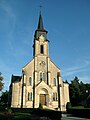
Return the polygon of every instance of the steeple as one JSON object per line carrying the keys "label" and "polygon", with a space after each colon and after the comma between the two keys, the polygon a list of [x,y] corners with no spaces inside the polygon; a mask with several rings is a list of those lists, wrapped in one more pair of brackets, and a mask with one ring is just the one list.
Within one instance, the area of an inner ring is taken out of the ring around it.
{"label": "steeple", "polygon": [[47,32],[44,28],[42,16],[42,12],[40,8],[40,13],[39,17],[38,26],[35,32],[35,36],[34,34],[35,39],[37,39],[42,35],[46,38],[44,39],[48,39],[46,37]]}
{"label": "steeple", "polygon": [[38,23],[38,27],[37,30],[42,30],[43,32],[44,29],[42,17],[41,11],[40,9],[40,14]]}
{"label": "steeple", "polygon": [[[48,43],[47,36],[47,32],[44,28],[42,16],[42,12],[40,8],[40,13],[38,23],[37,29],[35,31],[34,38],[33,51],[33,56],[40,54],[48,55]],[[37,43],[38,43],[38,44],[37,45]],[[47,43],[47,44],[46,45],[46,43]]]}

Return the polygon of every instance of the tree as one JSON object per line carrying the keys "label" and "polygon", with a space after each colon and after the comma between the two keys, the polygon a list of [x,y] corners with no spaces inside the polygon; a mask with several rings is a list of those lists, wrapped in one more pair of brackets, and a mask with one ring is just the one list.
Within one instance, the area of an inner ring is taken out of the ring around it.
{"label": "tree", "polygon": [[79,78],[75,76],[74,81],[73,79],[69,85],[70,100],[70,101],[72,105],[72,106],[83,105],[87,104],[87,100],[89,105],[90,105],[90,104],[89,100],[90,102],[90,84],[85,84],[81,81],[78,79]]}
{"label": "tree", "polygon": [[69,84],[67,80],[63,81],[64,83],[68,83]]}
{"label": "tree", "polygon": [[78,77],[75,76],[74,80],[71,81],[71,84],[69,84],[70,98],[70,99],[72,106],[74,106],[78,105],[78,104],[80,101],[80,94],[81,94],[79,85],[79,81]]}
{"label": "tree", "polygon": [[81,81],[79,85],[81,94],[80,93],[80,98],[82,102],[85,101],[86,97],[87,99],[86,89],[87,89],[85,84]]}
{"label": "tree", "polygon": [[2,90],[4,85],[3,81],[3,77],[1,71],[0,74],[0,92]]}
{"label": "tree", "polygon": [[2,105],[7,106],[8,102],[8,98],[9,92],[7,90],[4,92],[2,92],[1,99],[0,101]]}

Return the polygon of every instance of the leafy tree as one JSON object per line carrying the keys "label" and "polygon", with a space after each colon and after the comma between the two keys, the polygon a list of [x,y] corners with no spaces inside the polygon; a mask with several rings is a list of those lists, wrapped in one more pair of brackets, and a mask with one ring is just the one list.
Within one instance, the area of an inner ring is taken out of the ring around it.
{"label": "leafy tree", "polygon": [[67,83],[69,82],[66,80],[62,82]]}
{"label": "leafy tree", "polygon": [[3,77],[1,71],[0,74],[0,92],[2,90],[4,85],[3,81]]}
{"label": "leafy tree", "polygon": [[90,107],[90,84],[85,84],[86,90],[86,107]]}
{"label": "leafy tree", "polygon": [[2,92],[1,99],[0,101],[2,105],[7,106],[8,102],[8,98],[9,92],[7,90],[4,92]]}
{"label": "leafy tree", "polygon": [[89,100],[90,102],[89,97],[90,99],[89,95],[90,97],[90,84],[85,84],[81,81],[78,79],[79,78],[75,76],[74,81],[73,79],[69,85],[70,101],[71,102],[72,106],[81,105],[79,104],[83,105],[87,104],[87,100],[89,105],[90,104]]}
{"label": "leafy tree", "polygon": [[78,105],[78,104],[80,101],[80,95],[81,93],[80,92],[79,81],[78,77],[75,76],[74,80],[72,80],[70,85],[69,86],[70,95],[70,99],[71,103],[73,106]]}
{"label": "leafy tree", "polygon": [[80,93],[80,97],[81,101],[84,101],[87,97],[86,91],[86,87],[84,83],[81,81],[79,85],[81,94]]}

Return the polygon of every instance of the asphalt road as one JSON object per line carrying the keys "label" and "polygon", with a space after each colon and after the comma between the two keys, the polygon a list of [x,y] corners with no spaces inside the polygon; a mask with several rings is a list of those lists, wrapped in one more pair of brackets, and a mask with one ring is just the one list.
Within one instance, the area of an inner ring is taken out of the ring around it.
{"label": "asphalt road", "polygon": [[67,117],[67,115],[62,115],[62,116],[61,120],[90,120],[90,119],[83,118],[73,117]]}

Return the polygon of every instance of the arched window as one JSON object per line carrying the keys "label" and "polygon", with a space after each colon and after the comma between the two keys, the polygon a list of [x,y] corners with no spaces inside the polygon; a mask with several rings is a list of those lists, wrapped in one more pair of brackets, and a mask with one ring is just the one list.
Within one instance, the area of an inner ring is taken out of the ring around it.
{"label": "arched window", "polygon": [[30,76],[29,80],[29,84],[31,87],[32,83],[32,78]]}
{"label": "arched window", "polygon": [[56,86],[56,79],[54,77],[53,81],[53,85]]}
{"label": "arched window", "polygon": [[57,92],[53,93],[53,101],[57,101],[57,93],[55,93]]}
{"label": "arched window", "polygon": [[43,79],[45,82],[45,73],[43,73]]}
{"label": "arched window", "polygon": [[40,72],[40,81],[43,81],[41,80],[45,81],[45,73],[44,72]]}
{"label": "arched window", "polygon": [[40,72],[40,81],[42,81],[42,72]]}
{"label": "arched window", "polygon": [[44,46],[42,45],[40,45],[40,53],[43,54],[44,52]]}
{"label": "arched window", "polygon": [[28,101],[32,101],[32,92],[28,92]]}

